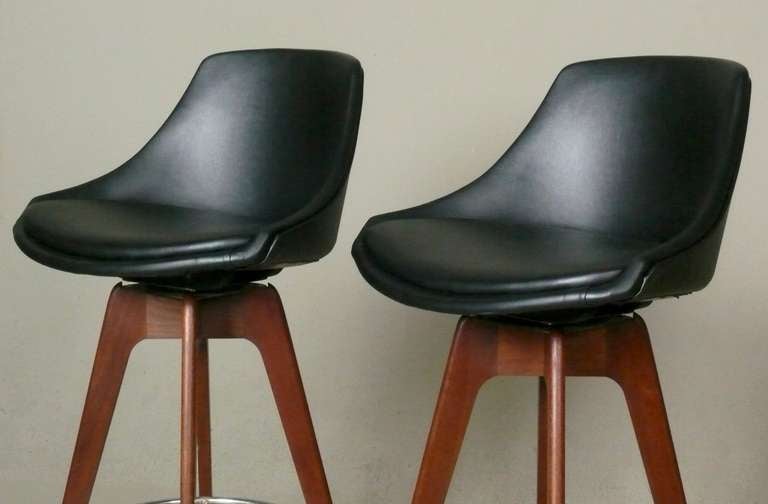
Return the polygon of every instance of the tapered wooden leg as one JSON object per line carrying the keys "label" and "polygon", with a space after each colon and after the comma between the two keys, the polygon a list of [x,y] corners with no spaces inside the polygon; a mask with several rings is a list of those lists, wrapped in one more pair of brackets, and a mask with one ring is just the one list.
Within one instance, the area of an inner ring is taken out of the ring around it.
{"label": "tapered wooden leg", "polygon": [[440,504],[444,502],[477,391],[486,379],[496,376],[539,376],[538,504],[565,504],[565,376],[596,376],[613,378],[624,390],[651,488],[654,504],[685,504],[685,498],[649,337],[641,317],[618,316],[586,325],[556,328],[538,328],[529,325],[490,319],[462,318],[452,348],[412,504]]}
{"label": "tapered wooden leg", "polygon": [[305,500],[307,504],[331,504],[331,498],[298,365],[283,308],[276,290],[270,287],[267,296],[259,295],[254,297],[250,312],[252,316],[252,325],[248,328],[246,337],[256,345],[261,353]]}
{"label": "tapered wooden leg", "polygon": [[495,374],[495,362],[496,340],[494,327],[474,319],[462,319],[457,328],[444,376],[412,502],[414,504],[442,504],[446,498],[477,394],[483,383]]}
{"label": "tapered wooden leg", "polygon": [[538,439],[537,458],[538,462],[537,479],[537,504],[547,504],[546,490],[547,480],[547,460],[548,432],[547,409],[546,400],[547,402],[547,391],[545,378],[541,377],[539,381],[538,406]]}
{"label": "tapered wooden leg", "polygon": [[198,483],[200,496],[212,496],[212,471],[210,401],[208,342],[206,338],[198,338],[197,343],[195,378],[196,379],[195,390],[196,429],[198,466]]}
{"label": "tapered wooden leg", "polygon": [[180,487],[181,504],[193,504],[195,498],[196,482],[196,465],[195,412],[194,404],[195,394],[195,363],[196,344],[195,299],[189,296],[184,298],[183,311],[182,361],[181,420],[181,464]]}
{"label": "tapered wooden leg", "polygon": [[192,504],[195,498],[198,457],[199,465],[200,493],[208,495],[212,494],[209,387],[207,338],[245,338],[254,343],[261,351],[305,499],[308,504],[331,504],[331,499],[293,347],[279,296],[274,288],[260,285],[251,285],[236,293],[218,296],[188,294],[182,297],[172,293],[155,291],[143,285],[117,286],[113,291],[108,305],[64,498],[63,504],[88,504],[122,379],[131,350],[142,339],[182,339],[180,491],[181,504]]}
{"label": "tapered wooden leg", "polygon": [[613,343],[613,357],[612,376],[623,389],[636,435],[655,504],[685,504],[686,500],[658,375],[649,336],[645,325],[639,317],[635,317],[633,326],[624,332]]}
{"label": "tapered wooden leg", "polygon": [[144,336],[144,304],[142,298],[118,285],[113,290],[109,299],[95,358],[65,492],[62,504],[85,504],[89,502],[126,367],[132,349]]}
{"label": "tapered wooden leg", "polygon": [[546,385],[546,424],[547,428],[546,445],[546,504],[564,504],[565,500],[565,434],[564,429],[565,423],[565,384],[563,346],[563,336],[557,333],[550,336],[545,379]]}

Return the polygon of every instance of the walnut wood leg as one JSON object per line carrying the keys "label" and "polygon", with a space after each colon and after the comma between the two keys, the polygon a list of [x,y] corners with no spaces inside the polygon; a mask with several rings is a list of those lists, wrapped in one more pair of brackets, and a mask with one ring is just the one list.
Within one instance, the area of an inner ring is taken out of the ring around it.
{"label": "walnut wood leg", "polygon": [[184,298],[183,309],[182,358],[181,423],[181,447],[180,504],[193,504],[195,498],[196,482],[196,475],[195,402],[196,327],[195,306],[196,302],[190,295]]}
{"label": "walnut wood leg", "polygon": [[198,338],[197,343],[195,378],[196,382],[195,387],[195,407],[198,468],[198,483],[200,496],[212,496],[212,472],[210,404],[209,368],[208,347],[208,341],[204,338]]}
{"label": "walnut wood leg", "polygon": [[113,290],[109,299],[97,349],[65,492],[62,504],[85,504],[89,502],[126,367],[133,347],[144,338],[144,305],[142,297],[117,285]]}
{"label": "walnut wood leg", "polygon": [[685,504],[686,500],[658,375],[649,336],[645,325],[639,317],[635,317],[631,326],[612,342],[613,348],[612,376],[619,384],[624,392],[646,471],[654,503],[659,504]]}
{"label": "walnut wood leg", "polygon": [[565,410],[565,378],[564,371],[563,336],[555,332],[549,339],[549,348],[547,360],[545,380],[546,384],[546,423],[547,427],[546,448],[546,504],[564,504],[565,500]]}
{"label": "walnut wood leg", "polygon": [[261,353],[305,500],[307,504],[331,504],[331,498],[296,357],[281,302],[276,290],[270,287],[267,291],[261,290],[255,292],[251,299],[251,307],[248,311],[250,318],[246,332],[246,338],[255,344]]}
{"label": "walnut wood leg", "polygon": [[207,338],[245,338],[254,343],[261,351],[305,499],[308,504],[331,504],[331,499],[293,347],[279,296],[274,288],[261,285],[251,285],[236,293],[218,296],[189,294],[182,297],[140,285],[118,286],[110,296],[64,498],[63,504],[88,504],[118,394],[131,349],[142,339],[182,339],[182,351],[180,489],[181,504],[192,504],[195,498],[198,458],[200,477],[200,493],[208,495],[212,494],[209,389]]}
{"label": "walnut wood leg", "polygon": [[476,395],[482,383],[492,376],[539,376],[538,504],[565,504],[565,376],[596,376],[613,378],[624,390],[653,495],[655,504],[685,504],[684,494],[648,333],[640,317],[635,317],[618,316],[596,322],[592,325],[557,328],[538,327],[493,319],[462,318],[454,340],[413,499],[413,504],[440,504],[444,502]]}
{"label": "walnut wood leg", "polygon": [[477,394],[483,383],[495,374],[496,333],[493,326],[474,319],[463,318],[459,322],[445,372],[412,502],[414,504],[442,504],[446,497]]}
{"label": "walnut wood leg", "polygon": [[542,376],[539,380],[538,409],[538,443],[537,454],[538,460],[537,483],[537,504],[547,504],[546,490],[547,478],[547,446],[548,432],[547,411],[546,402],[547,398],[546,381]]}

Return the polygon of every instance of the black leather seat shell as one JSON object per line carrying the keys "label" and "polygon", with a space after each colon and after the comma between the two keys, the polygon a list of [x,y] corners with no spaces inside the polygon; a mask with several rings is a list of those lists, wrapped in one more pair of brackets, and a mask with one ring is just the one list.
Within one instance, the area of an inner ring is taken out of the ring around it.
{"label": "black leather seat shell", "polygon": [[422,206],[373,217],[363,228],[352,249],[362,275],[380,292],[408,305],[449,313],[549,317],[629,310],[661,296],[681,295],[703,288],[712,278],[742,151],[749,107],[750,81],[746,68],[734,62],[710,58],[653,56],[588,61],[571,65],[562,70],[537,112],[518,139],[490,170],[461,190]]}
{"label": "black leather seat shell", "polygon": [[28,256],[46,265],[71,272],[115,276],[186,288],[223,287],[241,277],[245,281],[270,274],[285,266],[316,261],[330,251],[335,242],[348,175],[354,152],[362,100],[363,73],[359,62],[351,56],[330,51],[271,49],[222,53],[206,57],[172,114],[147,144],[136,155],[114,171],[83,185],[34,198],[13,228],[16,242]]}
{"label": "black leather seat shell", "polygon": [[247,245],[253,235],[258,232],[252,220],[245,217],[208,210],[198,210],[165,205],[99,200],[55,200],[41,201],[31,205],[25,214],[25,231],[33,236],[43,246],[54,248],[60,252],[77,255],[86,250],[90,258],[122,260],[155,259],[177,255],[194,255],[234,249]]}
{"label": "black leather seat shell", "polygon": [[[653,243],[568,228],[511,225],[501,222],[464,219],[390,219],[372,225],[363,238],[366,248],[383,269],[394,272],[424,288],[460,294],[508,294],[593,286],[615,279],[634,256],[653,247]],[[451,251],[451,255],[435,253],[435,250]]]}

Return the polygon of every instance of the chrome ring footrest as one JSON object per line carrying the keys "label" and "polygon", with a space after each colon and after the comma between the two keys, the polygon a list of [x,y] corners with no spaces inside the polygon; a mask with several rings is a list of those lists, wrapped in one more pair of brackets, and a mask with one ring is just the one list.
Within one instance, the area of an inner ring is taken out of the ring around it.
{"label": "chrome ring footrest", "polygon": [[[194,502],[196,504],[269,504],[262,501],[258,501],[245,499],[210,497],[197,497]],[[180,499],[173,499],[171,500],[155,501],[144,503],[147,504],[180,504]]]}

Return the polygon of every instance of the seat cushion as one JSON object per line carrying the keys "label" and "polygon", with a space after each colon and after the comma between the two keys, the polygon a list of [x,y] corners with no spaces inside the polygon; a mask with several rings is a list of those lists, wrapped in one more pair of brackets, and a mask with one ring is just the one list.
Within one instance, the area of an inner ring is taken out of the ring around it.
{"label": "seat cushion", "polygon": [[60,252],[82,257],[115,260],[145,259],[207,253],[244,246],[254,232],[254,224],[251,219],[219,212],[191,209],[165,205],[103,200],[41,200],[29,205],[21,219],[25,231],[29,237]]}
{"label": "seat cushion", "polygon": [[319,211],[288,222],[267,222],[255,218],[202,208],[197,209],[158,203],[105,199],[96,197],[68,197],[72,190],[42,196],[33,200],[18,219],[13,229],[15,242],[25,254],[37,262],[63,271],[104,276],[117,276],[125,279],[186,290],[226,290],[233,286],[265,278],[278,272],[285,267],[316,261],[327,253],[333,245],[344,193],[340,192],[331,202]]}
{"label": "seat cushion", "polygon": [[516,225],[488,220],[448,218],[405,218],[375,222],[367,226],[358,240],[370,258],[370,263],[404,282],[428,290],[467,295],[518,295],[546,291],[583,288],[611,281],[640,253],[653,247],[656,243],[581,230],[552,226]]}

